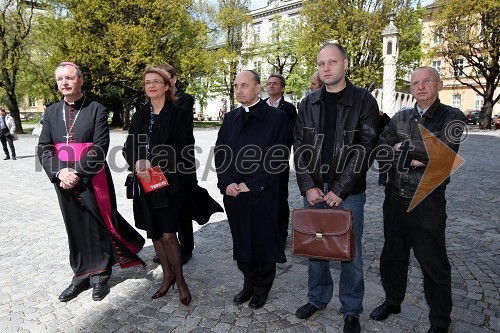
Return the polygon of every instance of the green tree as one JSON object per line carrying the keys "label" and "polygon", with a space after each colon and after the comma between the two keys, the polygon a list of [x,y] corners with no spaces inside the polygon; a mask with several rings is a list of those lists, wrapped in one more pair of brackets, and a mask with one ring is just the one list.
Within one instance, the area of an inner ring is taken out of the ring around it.
{"label": "green tree", "polygon": [[191,14],[195,10],[193,0],[158,0],[154,1],[140,0],[112,0],[108,1],[88,0],[74,1],[68,0],[64,2],[68,9],[69,20],[79,23],[70,25],[68,43],[70,54],[74,60],[88,68],[95,93],[102,94],[104,86],[110,84],[121,89],[123,110],[113,117],[115,122],[123,122],[124,129],[129,128],[129,111],[134,102],[142,94],[141,73],[147,64],[159,65],[167,62],[177,67],[181,62],[181,58],[186,57],[191,49],[201,48],[207,29],[206,25]]}
{"label": "green tree", "polygon": [[262,60],[271,68],[271,72],[266,74],[278,73],[284,76],[287,84],[285,94],[292,94],[296,99],[302,96],[308,81],[303,58],[299,52],[300,24],[294,20],[282,20],[281,16],[276,15],[272,21],[272,30],[266,41],[262,41],[255,37],[252,38],[251,48],[250,52],[252,56]]}
{"label": "green tree", "polygon": [[[434,33],[440,35],[444,42],[435,49],[445,60],[451,68],[453,77],[462,84],[472,89],[483,98],[484,102],[483,106],[484,116],[480,124],[484,128],[491,129],[491,121],[493,106],[500,100],[500,95],[495,97],[495,91],[500,81],[500,2],[493,0],[474,1],[470,0],[438,0],[433,15],[435,20]],[[463,63],[456,60],[465,59]]]}
{"label": "green tree", "polygon": [[306,0],[301,15],[304,20],[301,37],[300,49],[306,58],[308,66],[308,72],[312,74],[316,59],[317,53],[321,45],[329,41],[337,41],[345,47],[348,54],[349,64],[348,76],[352,82],[360,86],[365,86],[373,82],[377,86],[381,86],[383,65],[381,34],[388,23],[387,18],[390,13],[395,13],[395,23],[401,33],[401,41],[398,64],[399,71],[397,76],[401,76],[406,72],[410,71],[418,63],[421,56],[420,43],[421,24],[419,20],[424,13],[422,9],[416,8],[417,0],[375,0],[371,1],[337,0]]}
{"label": "green tree", "polygon": [[237,67],[241,63],[246,63],[245,58],[249,55],[242,52],[245,38],[245,28],[251,24],[251,17],[248,15],[250,0],[219,0],[219,9],[215,16],[216,28],[216,33],[221,33],[226,37],[222,39],[222,44],[212,46],[217,49],[218,61],[216,69],[219,75],[216,85],[223,87],[229,96],[230,103],[230,109],[233,109],[235,105],[235,96],[233,83],[238,72],[241,68]]}
{"label": "green tree", "polygon": [[68,54],[69,50],[66,40],[68,19],[57,14],[58,9],[45,2],[43,11],[38,11],[34,18],[34,20],[28,43],[30,48],[30,60],[21,70],[22,74],[18,91],[18,96],[27,95],[34,97],[43,99],[46,101],[55,102],[61,98],[54,80],[54,70],[58,63],[69,58]]}
{"label": "green tree", "polygon": [[33,1],[7,0],[0,2],[0,88],[5,94],[5,102],[13,117],[17,128],[17,133],[23,133],[22,125],[20,120],[19,103],[16,91],[18,84],[20,69],[25,66],[29,58],[29,50],[26,43],[32,27],[35,2]]}

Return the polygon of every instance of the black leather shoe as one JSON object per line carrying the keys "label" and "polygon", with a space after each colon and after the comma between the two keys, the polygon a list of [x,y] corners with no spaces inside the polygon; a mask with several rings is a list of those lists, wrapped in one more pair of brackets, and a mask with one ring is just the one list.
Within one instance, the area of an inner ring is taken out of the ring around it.
{"label": "black leather shoe", "polygon": [[389,303],[385,302],[384,303],[375,308],[371,313],[370,316],[373,320],[380,321],[387,319],[390,314],[396,314],[401,312],[401,307],[388,304]]}
{"label": "black leather shoe", "polygon": [[14,160],[18,159],[14,156],[14,157],[11,158]]}
{"label": "black leather shoe", "polygon": [[76,285],[72,284],[63,291],[60,295],[58,299],[62,302],[67,302],[72,299],[78,296],[80,293],[89,288],[89,284],[87,283],[83,283],[85,284]]}
{"label": "black leather shoe", "polygon": [[307,303],[301,307],[296,311],[295,316],[300,319],[306,319],[312,316],[316,311],[321,310],[319,309],[310,303]]}
{"label": "black leather shoe", "polygon": [[347,316],[344,320],[344,325],[343,332],[346,333],[360,333],[361,329],[360,323],[359,322],[359,318],[354,316]]}
{"label": "black leather shoe", "polygon": [[93,289],[92,298],[94,301],[100,301],[103,299],[109,294],[110,290],[107,284],[108,283],[96,283],[93,285]]}
{"label": "black leather shoe", "polygon": [[10,156],[8,156],[3,159],[5,160],[9,160],[10,158]]}
{"label": "black leather shoe", "polygon": [[192,257],[192,252],[191,252],[187,254],[182,253],[181,256],[181,261],[182,265],[183,265],[187,264]]}
{"label": "black leather shoe", "polygon": [[428,333],[448,333],[448,328],[436,327],[438,326],[431,325],[431,326],[427,332]]}
{"label": "black leather shoe", "polygon": [[248,301],[252,298],[253,294],[253,291],[245,289],[242,290],[242,291],[235,295],[233,299],[233,303],[238,305],[241,304],[242,304]]}
{"label": "black leather shoe", "polygon": [[158,256],[156,255],[155,255],[152,261],[155,263],[160,264],[160,261]]}
{"label": "black leather shoe", "polygon": [[253,295],[249,303],[249,308],[256,309],[262,308],[266,303],[268,296],[269,295],[265,294],[263,295]]}

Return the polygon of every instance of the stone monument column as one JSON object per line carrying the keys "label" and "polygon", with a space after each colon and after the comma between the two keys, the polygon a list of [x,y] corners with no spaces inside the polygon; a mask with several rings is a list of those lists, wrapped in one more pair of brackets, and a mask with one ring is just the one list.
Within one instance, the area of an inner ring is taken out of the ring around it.
{"label": "stone monument column", "polygon": [[395,99],[396,93],[396,71],[399,49],[398,45],[399,39],[399,34],[398,30],[394,24],[394,14],[389,14],[389,24],[382,33],[383,41],[383,58],[384,62],[383,77],[382,110],[391,117],[397,112]]}

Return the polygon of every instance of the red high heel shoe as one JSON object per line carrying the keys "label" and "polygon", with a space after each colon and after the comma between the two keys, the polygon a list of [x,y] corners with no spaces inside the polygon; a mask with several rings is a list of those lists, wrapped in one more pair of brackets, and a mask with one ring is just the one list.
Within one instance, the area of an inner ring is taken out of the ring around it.
{"label": "red high heel shoe", "polygon": [[179,291],[179,297],[180,301],[183,305],[188,306],[190,303],[192,298],[188,288],[187,289],[187,285],[186,288],[188,292],[188,296],[183,298],[181,297],[180,292],[180,288]]}
{"label": "red high heel shoe", "polygon": [[154,299],[152,300],[165,296],[170,288],[171,286],[173,291],[174,289],[175,291],[175,284],[176,280],[175,275],[174,277],[165,291],[162,292],[161,293],[159,289],[151,298]]}
{"label": "red high heel shoe", "polygon": [[181,303],[186,306],[188,306],[190,304],[192,297],[191,299],[191,295],[187,296],[189,297],[184,298],[180,298]]}

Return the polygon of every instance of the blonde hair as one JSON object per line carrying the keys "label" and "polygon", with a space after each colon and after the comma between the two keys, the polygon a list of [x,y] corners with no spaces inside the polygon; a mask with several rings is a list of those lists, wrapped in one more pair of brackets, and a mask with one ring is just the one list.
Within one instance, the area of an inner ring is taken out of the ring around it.
{"label": "blonde hair", "polygon": [[[171,83],[170,80],[171,76],[168,72],[158,67],[157,67],[149,65],[146,67],[142,73],[142,79],[144,84],[145,76],[148,74],[152,73],[160,75],[163,79],[164,80],[164,84],[168,86],[169,88],[166,92],[166,100],[170,101],[173,103],[177,101],[177,98],[174,93],[174,88]],[[149,101],[149,97],[146,97],[146,100]]]}

